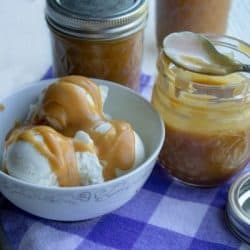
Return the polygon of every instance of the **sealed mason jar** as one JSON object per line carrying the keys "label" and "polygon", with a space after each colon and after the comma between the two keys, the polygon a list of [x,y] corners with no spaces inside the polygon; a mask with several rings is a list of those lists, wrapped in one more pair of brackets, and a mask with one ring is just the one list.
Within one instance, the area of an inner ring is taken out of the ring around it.
{"label": "sealed mason jar", "polygon": [[[165,142],[160,155],[160,162],[168,171],[174,177],[186,183],[199,186],[212,186],[217,185],[227,180],[241,170],[249,162],[250,154],[250,73],[235,73],[224,76],[219,76],[207,75],[195,73],[182,69],[169,60],[162,51],[159,56],[158,63],[158,76],[154,86],[152,98],[152,103],[162,116],[165,122],[166,132]],[[218,50],[246,64],[250,64],[250,45],[231,37],[215,35],[206,35]]]}
{"label": "sealed mason jar", "polygon": [[75,74],[102,79],[110,80],[125,85],[134,89],[138,89],[141,69],[143,46],[143,33],[147,17],[148,7],[146,0],[127,0],[123,1],[115,0],[109,0],[105,1],[99,0],[91,1],[85,0],[81,1],[75,0],[47,0],[46,14],[46,18],[51,34],[53,61],[53,70],[56,77]]}
{"label": "sealed mason jar", "polygon": [[227,22],[231,1],[232,0],[156,0],[156,21],[157,43],[159,49],[165,36],[173,32],[184,31],[190,31],[200,33],[213,33],[224,34],[227,26]]}

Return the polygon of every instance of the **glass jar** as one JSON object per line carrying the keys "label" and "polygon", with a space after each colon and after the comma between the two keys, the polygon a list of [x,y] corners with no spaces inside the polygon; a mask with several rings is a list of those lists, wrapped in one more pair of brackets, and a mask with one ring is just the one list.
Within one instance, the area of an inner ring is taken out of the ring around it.
{"label": "glass jar", "polygon": [[158,47],[162,46],[162,41],[165,36],[173,32],[184,31],[189,31],[201,33],[214,33],[223,34],[226,30],[228,14],[230,6],[231,0],[175,0],[156,0],[156,20],[157,42]]}
{"label": "glass jar", "polygon": [[[215,76],[193,73],[185,70],[178,67],[165,56],[164,52],[161,52],[158,61],[158,75],[154,86],[152,98],[152,103],[162,116],[165,123],[166,133],[165,142],[160,155],[160,162],[168,171],[174,177],[186,183],[199,186],[212,186],[217,185],[227,180],[245,166],[249,162],[250,152],[250,73],[236,73],[225,76]],[[231,56],[244,63],[250,64],[250,45],[231,37],[215,35],[206,35],[216,47],[220,51]]]}
{"label": "glass jar", "polygon": [[51,36],[53,57],[53,69],[55,77],[59,77],[74,74],[113,81],[127,86],[134,89],[138,89],[141,70],[141,66],[143,47],[143,32],[147,17],[148,7],[146,0],[138,0],[134,1],[130,0],[123,1],[115,0],[110,0],[104,1],[100,0],[90,1],[85,0],[81,1],[73,0],[47,0],[46,19],[51,32]]}

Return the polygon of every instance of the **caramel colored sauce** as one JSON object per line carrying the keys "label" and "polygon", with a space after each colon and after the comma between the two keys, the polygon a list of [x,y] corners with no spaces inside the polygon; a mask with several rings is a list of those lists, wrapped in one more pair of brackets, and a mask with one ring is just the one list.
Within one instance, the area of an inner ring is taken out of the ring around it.
{"label": "caramel colored sauce", "polygon": [[[115,178],[115,169],[118,168],[125,170],[131,169],[135,161],[135,141],[133,129],[128,123],[122,121],[105,119],[103,111],[101,95],[99,87],[87,78],[80,76],[68,76],[63,78],[62,78],[57,82],[49,86],[44,96],[38,115],[34,117],[33,124],[44,124],[52,127],[61,133],[66,136],[73,137],[77,131],[82,130],[88,133],[93,140],[96,147],[97,156],[104,166],[104,170],[103,174],[106,181]],[[103,134],[95,131],[95,128],[104,122],[109,122],[113,127]],[[87,96],[88,94],[93,100],[92,105]]]}
{"label": "caramel colored sauce", "polygon": [[[77,131],[82,130],[86,131],[90,127],[94,124],[95,125],[99,120],[103,119],[102,105],[101,98],[101,94],[99,88],[88,79],[84,77],[70,76],[72,77],[65,77],[53,84],[49,86],[44,96],[40,111],[39,110],[38,117],[33,118],[38,121],[34,123],[39,124],[44,122],[44,123],[53,127],[60,132],[67,136],[73,137]],[[90,95],[93,100],[94,105],[90,105],[86,97],[86,93]]]}
{"label": "caramel colored sauce", "polygon": [[[152,98],[152,102],[154,106],[160,113],[165,123],[166,133],[165,141],[160,154],[160,162],[172,175],[185,182],[190,184],[202,186],[212,186],[217,185],[227,180],[246,166],[250,159],[250,101],[249,96],[244,100],[238,100],[233,98],[244,94],[247,90],[248,84],[245,76],[239,73],[232,74],[224,77],[207,76],[200,74],[188,72],[175,67],[170,61],[161,60],[165,58],[160,58],[158,65],[159,72],[153,92]],[[230,83],[238,83],[231,87],[226,84]]]}
{"label": "caramel colored sauce", "polygon": [[[75,155],[75,147],[81,151],[91,151],[88,145],[82,144],[79,147],[79,143],[74,144],[74,140],[66,137],[57,132],[53,129],[49,127],[45,126],[38,126],[34,127],[24,127],[14,130],[6,142],[6,146],[7,146],[19,140],[31,143],[45,158],[47,158],[53,171],[56,175],[60,186],[80,186],[80,176],[77,169]],[[37,140],[35,136],[41,136],[43,140],[41,141]]]}
{"label": "caramel colored sauce", "polygon": [[139,87],[143,49],[143,31],[140,31],[127,37],[111,40],[90,40],[82,39],[70,36],[57,31],[50,26],[53,57],[53,70],[56,77],[62,77],[68,75],[82,75],[95,78],[109,80],[126,86],[137,90]]}
{"label": "caramel colored sauce", "polygon": [[195,129],[191,130],[184,130],[173,127],[166,124],[166,131],[167,137],[160,155],[160,163],[167,168],[170,174],[188,183],[204,186],[213,186],[224,182],[244,167],[245,167],[249,160],[250,152],[250,128],[243,130],[223,131],[205,132],[196,132]]}
{"label": "caramel colored sauce", "polygon": [[5,110],[5,106],[2,104],[0,104],[0,112]]}
{"label": "caramel colored sauce", "polygon": [[105,165],[104,172],[104,179],[107,180],[113,179],[116,175],[114,169],[119,167],[122,170],[129,170],[133,165],[135,156],[135,151],[134,147],[135,143],[135,140],[132,128],[131,128],[130,124],[120,121],[116,120],[112,120],[112,128],[104,135],[93,130],[91,132],[89,129],[89,133],[97,146],[99,159],[104,160]]}
{"label": "caramel colored sauce", "polygon": [[190,31],[200,33],[211,33],[224,34],[227,24],[227,19],[230,7],[231,0],[211,0],[207,1],[203,0],[157,0],[156,3],[156,19],[157,27],[156,25],[157,37],[157,44],[160,49],[162,46],[162,42],[165,36],[173,32],[184,31]]}

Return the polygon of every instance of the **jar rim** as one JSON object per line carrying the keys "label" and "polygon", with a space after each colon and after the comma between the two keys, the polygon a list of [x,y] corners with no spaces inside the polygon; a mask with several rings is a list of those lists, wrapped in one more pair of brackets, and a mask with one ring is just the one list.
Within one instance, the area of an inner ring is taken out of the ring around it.
{"label": "jar rim", "polygon": [[[191,88],[195,89],[199,89],[201,92],[206,93],[217,92],[217,93],[234,89],[243,90],[239,94],[229,97],[221,97],[215,96],[213,101],[217,102],[238,101],[245,100],[249,101],[250,93],[250,77],[247,76],[245,79],[242,75],[242,79],[233,79],[232,81],[228,80],[225,84],[209,84],[204,81],[200,82],[192,79],[187,79],[185,82],[185,77],[181,78],[182,82],[181,86],[177,86],[183,90],[187,89],[189,92]],[[216,33],[200,33],[209,38],[212,42],[217,43],[221,46],[223,46],[236,51],[249,59],[250,64],[250,44],[247,43],[237,38],[231,37],[233,36],[214,34]],[[226,80],[226,78],[231,76],[234,74],[230,74],[226,76],[206,75],[208,74],[197,73],[193,72],[183,69],[172,62],[165,54],[162,47],[161,50],[160,60],[163,64],[164,70],[163,72],[160,68],[160,64],[158,64],[158,71],[165,77],[173,81],[178,74],[175,72],[171,66],[183,73],[192,74],[201,78],[205,77],[212,80],[215,76],[217,80]],[[166,57],[167,61],[164,61]]]}
{"label": "jar rim", "polygon": [[[216,34],[216,33],[200,33],[201,35],[206,36],[208,39],[217,39],[217,43],[218,41],[221,41],[221,45],[229,45],[229,48],[236,50],[242,54],[248,57],[249,59],[250,60],[250,43],[248,43],[240,39],[227,35]],[[203,86],[204,88],[214,88],[214,89],[218,89],[218,88],[235,87],[238,86],[239,83],[238,82],[236,83],[236,82],[227,83],[226,85],[211,85],[212,84],[198,83],[198,82],[192,81],[193,84]],[[219,39],[228,39],[229,41],[238,43],[238,44],[229,43]],[[182,69],[180,66],[178,66],[171,61],[172,64],[175,65],[176,68]],[[200,76],[208,76],[207,74],[199,73]],[[244,50],[241,50],[239,49],[240,46],[243,46],[244,47]],[[163,50],[163,47],[161,48],[161,53],[163,53],[165,57],[165,54]],[[216,75],[208,75],[211,76],[212,78],[213,76],[220,77]],[[244,50],[249,50],[249,52],[247,53]],[[183,69],[183,71],[186,71],[189,72],[188,70]],[[211,42],[216,42],[214,40],[211,40]],[[250,82],[250,79],[249,79]]]}
{"label": "jar rim", "polygon": [[[205,36],[209,38],[224,38],[228,39],[232,41],[237,41],[239,43],[243,44],[248,47],[249,47],[250,50],[250,43],[248,43],[240,39],[229,35],[225,35],[214,33],[200,33],[200,34]],[[249,54],[248,56],[250,56]]]}
{"label": "jar rim", "polygon": [[47,0],[45,11],[45,17],[47,22],[49,26],[56,30],[65,34],[83,39],[100,40],[111,40],[120,38],[125,37],[131,35],[144,28],[147,20],[148,14],[148,0],[139,0],[133,1],[133,5],[126,9],[122,11],[118,12],[114,12],[114,15],[93,16],[74,12],[69,10],[58,4],[58,0]]}

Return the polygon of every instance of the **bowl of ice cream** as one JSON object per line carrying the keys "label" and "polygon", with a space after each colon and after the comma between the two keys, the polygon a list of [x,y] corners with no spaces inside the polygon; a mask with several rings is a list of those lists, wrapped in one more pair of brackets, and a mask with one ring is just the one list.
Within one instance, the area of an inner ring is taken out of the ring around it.
{"label": "bowl of ice cream", "polygon": [[154,166],[163,143],[164,135],[164,125],[157,111],[143,98],[128,88],[103,80],[80,78],[76,76],[42,81],[32,84],[0,100],[4,108],[0,113],[1,128],[0,133],[1,160],[0,183],[0,190],[5,197],[18,207],[30,213],[44,218],[65,221],[74,221],[88,219],[103,215],[117,209],[128,201],[138,192],[149,176]]}

